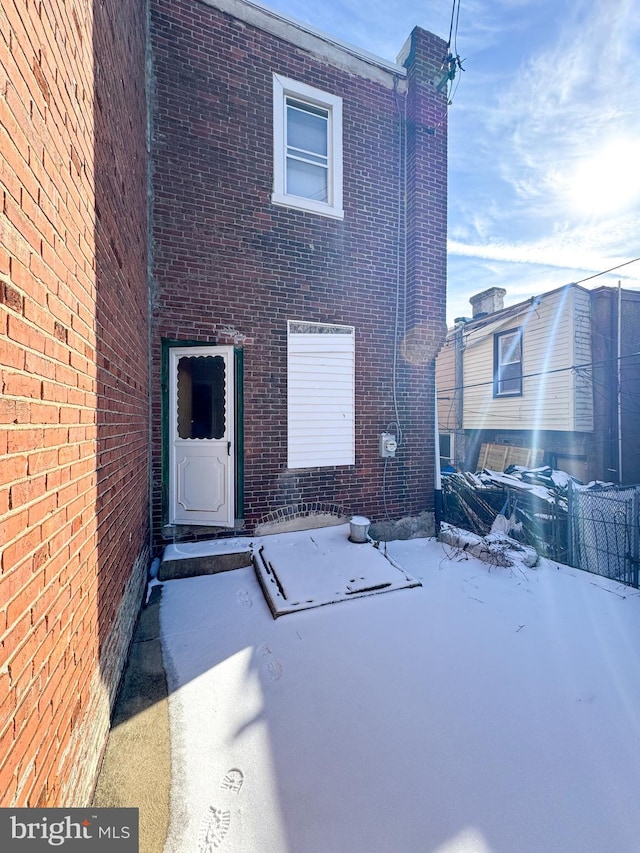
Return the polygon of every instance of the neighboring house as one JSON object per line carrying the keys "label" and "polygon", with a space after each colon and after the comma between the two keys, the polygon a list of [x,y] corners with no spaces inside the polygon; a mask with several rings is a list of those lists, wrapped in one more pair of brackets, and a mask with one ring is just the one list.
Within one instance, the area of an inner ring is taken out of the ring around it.
{"label": "neighboring house", "polygon": [[[283,521],[302,525],[358,512],[376,520],[432,513],[434,485],[434,358],[445,336],[446,212],[446,97],[437,90],[447,45],[424,30],[415,28],[396,65],[243,0],[151,0],[151,24],[154,90],[152,135],[153,213],[153,516],[157,542],[219,533],[264,531]],[[401,443],[394,459],[380,458],[380,435],[387,430]]]}
{"label": "neighboring house", "polygon": [[[446,210],[446,96],[439,91],[446,45],[421,29],[414,30],[397,66],[242,0],[52,0],[46,4],[7,0],[0,10],[2,56],[0,272],[0,806],[81,806],[90,800],[155,541],[260,529],[293,517],[299,524],[358,511],[376,520],[432,513],[434,497],[435,356],[444,338]],[[380,433],[395,433],[401,445],[394,458],[380,458]]]}
{"label": "neighboring house", "polygon": [[599,478],[626,484],[640,484],[640,292],[610,287],[600,287],[591,292],[593,384],[594,406],[594,456],[598,470],[602,472]]}
{"label": "neighboring house", "polygon": [[42,3],[7,0],[0,8],[1,81],[0,96],[0,380],[0,804],[26,806],[83,805],[88,802],[109,729],[110,714],[142,596],[150,558],[148,499],[148,339],[146,110],[145,97],[145,9],[142,0],[70,0]]}
{"label": "neighboring house", "polygon": [[463,470],[476,470],[483,444],[528,449],[533,463],[541,459],[586,481],[597,479],[622,483],[640,483],[640,293],[604,287],[591,290],[572,284],[504,309],[505,290],[493,287],[472,298],[473,318],[457,320],[437,360],[438,416],[443,461]]}

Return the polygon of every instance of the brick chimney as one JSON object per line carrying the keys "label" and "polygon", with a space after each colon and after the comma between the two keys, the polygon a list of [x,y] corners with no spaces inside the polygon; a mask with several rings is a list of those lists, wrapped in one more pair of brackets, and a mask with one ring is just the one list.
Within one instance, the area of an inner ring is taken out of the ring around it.
{"label": "brick chimney", "polygon": [[504,306],[504,297],[506,294],[506,290],[498,287],[493,287],[473,296],[469,300],[472,307],[472,318],[476,318],[502,310]]}

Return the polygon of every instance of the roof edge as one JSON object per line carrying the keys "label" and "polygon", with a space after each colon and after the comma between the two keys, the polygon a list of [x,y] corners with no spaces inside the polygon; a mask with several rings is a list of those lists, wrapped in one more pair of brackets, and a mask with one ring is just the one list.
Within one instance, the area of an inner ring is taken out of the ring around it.
{"label": "roof edge", "polygon": [[285,38],[289,41],[302,47],[310,47],[310,44],[301,44],[286,33],[286,29],[290,28],[304,34],[311,40],[317,40],[324,43],[329,47],[396,77],[405,78],[408,74],[404,67],[335,37],[299,20],[284,15],[255,0],[197,0],[202,4],[210,6],[260,28]]}

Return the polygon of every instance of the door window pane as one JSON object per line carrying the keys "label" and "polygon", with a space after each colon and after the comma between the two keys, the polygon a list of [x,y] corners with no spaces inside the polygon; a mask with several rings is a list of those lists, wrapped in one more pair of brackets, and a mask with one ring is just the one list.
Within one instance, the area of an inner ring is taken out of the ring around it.
{"label": "door window pane", "polygon": [[208,356],[204,357],[183,357],[179,359],[177,375],[177,418],[178,436],[182,439],[220,439],[224,437],[226,420],[225,403],[225,368],[224,359],[220,356]]}

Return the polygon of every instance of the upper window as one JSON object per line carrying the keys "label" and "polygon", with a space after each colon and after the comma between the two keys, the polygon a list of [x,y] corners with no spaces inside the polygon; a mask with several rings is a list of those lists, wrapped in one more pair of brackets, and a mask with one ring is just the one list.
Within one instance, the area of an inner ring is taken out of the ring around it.
{"label": "upper window", "polygon": [[343,218],[342,201],[342,99],[301,83],[273,74],[274,121],[274,181],[273,202],[337,218]]}
{"label": "upper window", "polygon": [[522,385],[523,372],[522,366],[522,327],[494,334],[494,397],[523,395]]}

